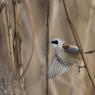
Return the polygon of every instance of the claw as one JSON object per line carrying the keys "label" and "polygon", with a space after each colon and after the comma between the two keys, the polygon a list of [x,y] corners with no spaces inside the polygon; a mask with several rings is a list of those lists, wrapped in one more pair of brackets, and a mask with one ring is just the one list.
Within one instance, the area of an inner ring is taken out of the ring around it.
{"label": "claw", "polygon": [[85,65],[83,66],[79,66],[78,72],[80,73],[80,69],[83,68],[87,67]]}

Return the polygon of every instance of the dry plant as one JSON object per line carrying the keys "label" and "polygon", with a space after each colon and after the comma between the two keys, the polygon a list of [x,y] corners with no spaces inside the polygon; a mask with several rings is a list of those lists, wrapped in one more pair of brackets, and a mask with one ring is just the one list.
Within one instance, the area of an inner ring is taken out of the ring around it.
{"label": "dry plant", "polygon": [[50,2],[51,1],[47,0],[47,21],[46,28],[47,26],[46,35],[46,95],[48,95],[48,86],[49,88],[48,83],[48,68],[49,56],[49,18],[50,14],[49,16],[50,6]]}
{"label": "dry plant", "polygon": [[[9,67],[11,72],[9,77],[13,78],[10,80],[12,80],[10,84],[10,85],[11,88],[9,89],[13,88],[11,89],[13,90],[9,90],[5,95],[11,94],[10,95],[13,93],[17,95],[21,95],[23,92],[21,91],[24,91],[23,86],[21,86],[25,84],[19,80],[20,78],[20,73],[21,73],[20,71],[23,67],[22,63],[23,61],[23,56],[22,49],[23,51],[22,38],[22,34],[21,19],[21,2],[18,2],[14,0],[10,1],[4,0],[2,1],[5,1],[4,6],[5,6],[3,12],[4,18],[3,16],[5,29],[4,35],[5,33],[5,38],[7,46],[8,54],[9,62],[10,64],[8,65],[7,63],[7,67]],[[10,8],[8,7],[12,7],[9,5],[12,5],[13,12],[11,14],[10,12]],[[13,13],[13,20],[11,23],[11,19],[12,19],[10,15],[12,14]],[[13,22],[13,26],[12,24]],[[7,86],[7,83],[6,84]]]}

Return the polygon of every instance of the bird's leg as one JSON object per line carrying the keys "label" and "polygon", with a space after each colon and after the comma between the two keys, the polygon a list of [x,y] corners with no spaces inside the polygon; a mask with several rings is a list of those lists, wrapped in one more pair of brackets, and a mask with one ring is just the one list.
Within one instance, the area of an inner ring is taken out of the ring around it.
{"label": "bird's leg", "polygon": [[87,67],[84,65],[80,65],[78,62],[77,66],[78,64],[78,72],[80,72],[80,69]]}
{"label": "bird's leg", "polygon": [[80,69],[87,67],[85,65],[83,66],[78,66],[78,72],[80,72]]}

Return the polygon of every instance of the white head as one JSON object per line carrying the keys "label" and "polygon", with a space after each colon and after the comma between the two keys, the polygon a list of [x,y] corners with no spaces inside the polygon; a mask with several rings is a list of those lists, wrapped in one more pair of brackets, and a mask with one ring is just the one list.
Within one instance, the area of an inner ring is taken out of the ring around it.
{"label": "white head", "polygon": [[65,42],[59,38],[56,38],[51,41],[51,45],[55,48],[62,48],[62,47]]}

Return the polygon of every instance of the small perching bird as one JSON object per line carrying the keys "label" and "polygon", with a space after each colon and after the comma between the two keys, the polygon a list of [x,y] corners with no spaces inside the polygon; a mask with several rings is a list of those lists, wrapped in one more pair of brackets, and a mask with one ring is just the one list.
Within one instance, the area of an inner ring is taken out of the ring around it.
{"label": "small perching bird", "polygon": [[[82,61],[82,57],[81,59],[79,48],[76,46],[70,45],[68,44],[64,41],[58,38],[54,38],[56,39],[53,39],[50,43],[53,48],[54,48],[55,52],[55,56],[53,62],[54,63],[49,64],[48,73],[48,78],[50,79],[55,77],[61,75],[69,70],[69,67],[73,65],[74,63],[78,65],[80,71],[80,68],[82,68],[85,66],[80,66],[80,62]],[[85,52],[86,54],[90,53],[94,53],[90,51],[87,52]]]}

